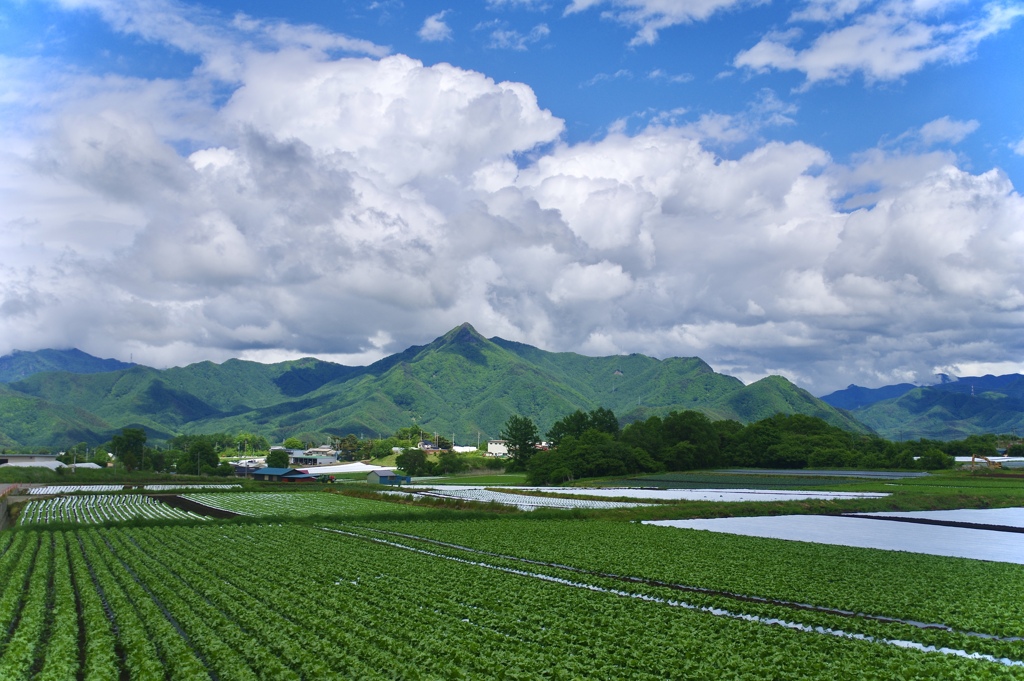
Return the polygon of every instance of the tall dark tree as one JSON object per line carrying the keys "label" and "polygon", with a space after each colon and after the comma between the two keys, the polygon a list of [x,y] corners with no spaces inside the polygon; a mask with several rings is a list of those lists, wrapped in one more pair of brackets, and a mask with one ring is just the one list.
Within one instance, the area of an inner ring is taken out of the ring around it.
{"label": "tall dark tree", "polygon": [[530,418],[518,415],[513,415],[507,420],[500,434],[501,439],[505,440],[511,461],[507,471],[524,471],[530,459],[536,452],[536,448],[540,441],[538,428]]}
{"label": "tall dark tree", "polygon": [[557,449],[546,452],[538,452],[528,463],[528,476],[532,484],[558,483],[577,478],[616,475],[624,475],[657,469],[658,465],[643,449],[631,446],[617,439],[614,435],[592,428],[585,431],[579,438],[571,436],[565,438]]}
{"label": "tall dark tree", "polygon": [[555,423],[546,435],[552,446],[557,448],[565,437],[580,438],[587,430],[594,430],[616,436],[620,433],[620,428],[617,418],[611,410],[601,407],[588,413],[578,410],[564,417]]}
{"label": "tall dark tree", "polygon": [[199,475],[205,467],[216,467],[220,461],[213,443],[210,439],[200,437],[193,440],[177,463],[177,470],[182,473]]}
{"label": "tall dark tree", "polygon": [[116,435],[112,438],[111,447],[117,460],[122,464],[127,471],[134,470],[141,464],[147,438],[145,431],[140,428],[123,428],[121,434]]}
{"label": "tall dark tree", "polygon": [[718,463],[720,449],[719,444],[720,440],[718,432],[708,417],[697,411],[687,410],[682,412],[672,412],[663,419],[663,429],[665,441],[672,445],[687,442],[692,446],[685,449],[685,456],[682,449],[677,449],[675,460],[666,461],[671,470],[682,470],[711,467]]}
{"label": "tall dark tree", "polygon": [[286,468],[289,464],[289,455],[288,451],[280,449],[276,449],[270,451],[265,460],[267,467],[274,468]]}
{"label": "tall dark tree", "polygon": [[620,431],[620,426],[617,418],[612,410],[603,407],[599,407],[588,414],[588,422],[587,429],[591,429],[618,437]]}
{"label": "tall dark tree", "polygon": [[589,420],[586,413],[581,410],[576,411],[564,417],[556,422],[546,434],[548,441],[556,448],[560,445],[563,439],[567,437],[579,437],[587,428],[589,424]]}
{"label": "tall dark tree", "polygon": [[234,439],[234,446],[242,455],[249,455],[254,452],[261,451],[265,451],[269,449],[269,443],[265,437],[248,432],[243,432],[236,435]]}
{"label": "tall dark tree", "polygon": [[467,463],[464,457],[459,453],[449,450],[444,450],[438,456],[437,467],[442,474],[449,474],[463,472],[467,467]]}
{"label": "tall dark tree", "polygon": [[629,446],[642,449],[653,459],[657,461],[664,461],[663,451],[665,444],[663,422],[661,418],[655,415],[641,421],[636,421],[626,426],[621,433],[620,439]]}
{"label": "tall dark tree", "polygon": [[429,463],[425,452],[417,448],[408,448],[396,457],[395,464],[409,476],[420,476],[427,475],[431,472]]}

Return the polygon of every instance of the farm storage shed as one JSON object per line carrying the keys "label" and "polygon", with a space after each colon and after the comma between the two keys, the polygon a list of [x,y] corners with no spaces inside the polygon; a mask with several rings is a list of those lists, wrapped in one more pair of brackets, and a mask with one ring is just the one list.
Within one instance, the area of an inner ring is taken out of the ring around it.
{"label": "farm storage shed", "polygon": [[270,481],[297,482],[308,482],[315,481],[316,476],[293,469],[287,468],[261,468],[252,473],[253,480]]}
{"label": "farm storage shed", "polygon": [[391,470],[381,469],[383,470],[374,470],[369,473],[367,477],[367,482],[373,484],[400,484],[404,483],[409,484],[412,477],[399,475]]}

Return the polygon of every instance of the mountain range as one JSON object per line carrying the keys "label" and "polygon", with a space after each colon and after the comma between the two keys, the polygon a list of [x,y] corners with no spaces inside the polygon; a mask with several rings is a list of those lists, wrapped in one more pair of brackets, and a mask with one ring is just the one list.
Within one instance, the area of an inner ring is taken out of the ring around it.
{"label": "mountain range", "polygon": [[108,372],[129,368],[134,365],[113,359],[100,359],[77,349],[63,350],[44,349],[39,351],[29,352],[16,350],[9,355],[0,356],[0,383],[9,383],[26,378],[34,374],[43,372],[64,371],[83,374]]}
{"label": "mountain range", "polygon": [[941,382],[930,386],[918,386],[906,383],[870,389],[854,385],[820,398],[825,402],[837,408],[845,410],[886,439],[901,440],[924,438],[942,440],[962,439],[970,435],[989,433],[1024,433],[1024,374],[1009,374],[998,376],[962,377],[956,380],[940,375]]}
{"label": "mountain range", "polygon": [[165,440],[179,433],[251,431],[278,443],[288,436],[342,435],[381,436],[412,424],[466,443],[497,437],[504,422],[514,414],[529,416],[544,433],[556,420],[578,409],[610,408],[625,423],[674,410],[697,409],[716,419],[728,418],[747,423],[781,412],[813,415],[851,431],[867,433],[871,430],[850,416],[777,375],[749,384],[716,372],[699,358],[657,359],[638,354],[597,357],[551,352],[499,338],[486,339],[465,323],[428,344],[410,348],[365,367],[351,367],[311,358],[268,364],[233,359],[220,364],[205,362],[162,370],[136,365],[109,365],[76,350],[17,354],[0,359],[0,367],[21,366],[0,384],[0,446],[66,446],[81,441],[100,444],[124,427],[144,427],[151,440]]}

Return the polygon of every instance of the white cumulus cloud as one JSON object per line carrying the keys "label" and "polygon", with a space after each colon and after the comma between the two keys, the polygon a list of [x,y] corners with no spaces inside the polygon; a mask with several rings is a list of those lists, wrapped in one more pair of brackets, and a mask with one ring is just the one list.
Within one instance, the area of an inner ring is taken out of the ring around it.
{"label": "white cumulus cloud", "polygon": [[[331,53],[332,35],[276,24],[272,39],[267,24],[211,27],[185,15],[212,37],[187,43],[204,55],[227,54],[231,67],[160,79],[86,75],[40,63],[18,62],[21,98],[8,104],[0,168],[0,350],[78,346],[92,353],[163,365],[236,356],[272,359],[307,354],[363,362],[426,340],[468,320],[481,331],[555,350],[643,352],[661,357],[699,355],[718,369],[750,378],[781,370],[817,392],[894,377],[926,376],[937,366],[999,366],[1022,356],[1024,200],[1001,171],[969,172],[950,151],[869,149],[841,163],[813,143],[760,140],[759,130],[791,120],[796,108],[768,90],[730,120],[701,119],[700,126],[663,117],[630,134],[619,128],[599,138],[570,143],[563,138],[564,123],[541,105],[531,87],[447,64],[428,65],[404,55]],[[937,145],[957,143],[978,126],[946,117],[925,124],[914,134]],[[742,153],[727,158],[710,147],[732,134],[748,142]],[[820,10],[845,16],[843,7],[822,2]],[[50,89],[46,97],[32,96],[34,81]]]}
{"label": "white cumulus cloud", "polygon": [[817,33],[815,25],[767,34],[754,46],[739,53],[734,60],[734,66],[756,71],[779,70],[794,70],[805,74],[805,87],[822,81],[841,80],[860,74],[868,83],[895,80],[933,64],[961,62],[970,59],[978,45],[984,40],[1011,27],[1024,13],[1024,7],[1017,4],[990,4],[974,6],[966,18],[951,11],[962,3],[952,2],[921,3],[910,0],[890,0],[881,3],[850,2],[817,2],[794,14],[794,21],[823,21],[825,28]]}
{"label": "white cumulus cloud", "polygon": [[417,34],[420,39],[427,42],[437,42],[451,40],[453,36],[452,28],[443,20],[448,11],[447,9],[427,17]]}
{"label": "white cumulus cloud", "polygon": [[979,128],[980,123],[976,120],[961,121],[945,116],[923,125],[920,130],[920,136],[924,144],[929,146],[940,143],[957,144]]}
{"label": "white cumulus cloud", "polygon": [[[565,10],[566,15],[587,11],[595,7],[610,6],[602,15],[624,24],[637,27],[637,32],[631,41],[631,45],[653,44],[658,41],[660,31],[670,27],[695,21],[704,21],[716,13],[740,4],[748,4],[746,0],[573,0]],[[758,4],[755,0],[749,4]]]}

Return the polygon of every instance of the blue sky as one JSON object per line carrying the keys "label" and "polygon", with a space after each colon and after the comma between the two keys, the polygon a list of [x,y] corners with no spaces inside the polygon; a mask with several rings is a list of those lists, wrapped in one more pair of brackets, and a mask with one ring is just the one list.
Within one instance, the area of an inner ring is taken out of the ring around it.
{"label": "blue sky", "polygon": [[1021,369],[1024,146],[1024,3],[936,0],[740,2],[733,0],[497,0],[469,3],[379,1],[184,3],[161,0],[21,0],[0,5],[0,272],[0,351],[68,346],[162,366],[235,356],[266,361],[308,355],[362,364],[470,321],[483,333],[586,354],[641,352],[661,357],[695,355],[746,381],[779,372],[819,395],[841,387]]}

